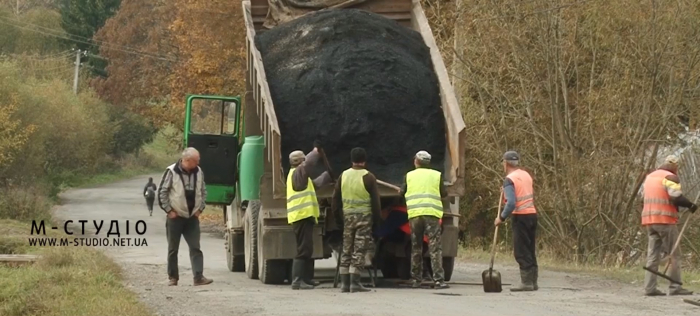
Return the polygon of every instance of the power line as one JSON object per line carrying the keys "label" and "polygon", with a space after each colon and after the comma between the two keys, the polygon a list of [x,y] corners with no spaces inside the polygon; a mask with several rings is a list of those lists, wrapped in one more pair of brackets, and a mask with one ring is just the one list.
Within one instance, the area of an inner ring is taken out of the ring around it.
{"label": "power line", "polygon": [[[160,55],[148,53],[126,46],[114,44],[105,41],[95,40],[85,37],[50,28],[15,19],[14,21],[38,28],[39,29],[44,29],[50,32],[57,32],[52,34],[50,33],[48,34],[44,32],[37,30],[29,29],[25,27],[19,25],[8,23],[6,24],[21,28],[47,35],[56,37],[80,43],[91,45],[95,43],[105,46],[110,47],[110,46],[115,48],[109,48],[112,49],[118,50],[125,49],[130,51],[129,53],[139,54],[139,55],[171,61],[177,61],[170,59],[166,58]],[[70,37],[82,38],[84,40],[77,40]],[[0,17],[0,20],[10,21],[10,19],[5,19]],[[69,37],[66,37],[67,34]]]}
{"label": "power line", "polygon": [[[9,23],[7,19],[0,17],[0,24],[3,24],[26,30],[38,33],[45,35],[63,39],[74,42],[81,43],[89,45],[93,45],[95,43],[92,43],[60,35],[49,33],[19,25]],[[171,62],[175,62],[178,60],[163,57],[156,55],[144,52],[121,49],[119,45],[103,42],[103,46],[107,46],[108,49],[112,49],[123,52],[142,56]],[[65,34],[75,36],[71,34],[67,33]]]}
{"label": "power line", "polygon": [[17,19],[12,21],[15,21],[21,23],[41,29],[43,29],[51,32],[55,32],[54,36],[55,35],[60,36],[64,36],[66,34],[72,37],[80,38],[85,41],[90,41],[101,45],[108,46],[112,46],[127,49],[135,52],[153,56],[158,57],[163,57],[163,56],[140,51],[137,49],[128,46],[115,44],[100,40],[97,40],[90,38],[66,32],[63,30],[59,30],[46,27]]}

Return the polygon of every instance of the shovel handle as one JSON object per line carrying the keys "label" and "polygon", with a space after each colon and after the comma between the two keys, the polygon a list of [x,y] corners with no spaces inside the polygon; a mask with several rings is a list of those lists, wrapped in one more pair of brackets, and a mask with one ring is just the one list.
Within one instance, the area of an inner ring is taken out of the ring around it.
{"label": "shovel handle", "polygon": [[[492,270],[494,261],[496,245],[498,232],[498,226],[496,226],[495,229],[494,236],[492,244],[490,263],[489,269]],[[501,208],[503,199],[503,188],[500,189],[499,200],[498,211],[497,216],[500,216],[501,212]]]}
{"label": "shovel handle", "polygon": [[376,180],[378,184],[388,187],[397,191],[399,191],[401,190],[400,187],[394,185],[377,179],[378,180]]}

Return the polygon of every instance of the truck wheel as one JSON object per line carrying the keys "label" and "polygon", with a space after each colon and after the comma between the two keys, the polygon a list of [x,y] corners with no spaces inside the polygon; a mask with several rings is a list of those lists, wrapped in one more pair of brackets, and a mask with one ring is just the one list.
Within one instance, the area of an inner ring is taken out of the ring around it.
{"label": "truck wheel", "polygon": [[245,272],[250,279],[257,279],[259,274],[258,263],[258,217],[261,207],[261,202],[258,200],[251,200],[248,205],[245,216],[244,231],[245,262]]}
{"label": "truck wheel", "polygon": [[226,250],[227,266],[230,272],[241,272],[245,271],[245,256],[237,255],[239,256],[234,255],[234,250],[237,239],[240,240],[241,236],[239,235],[233,234],[228,231],[227,230],[225,234]]}
{"label": "truck wheel", "polygon": [[443,257],[444,281],[450,281],[453,272],[454,266],[454,262],[455,258],[453,257]]}
{"label": "truck wheel", "polygon": [[[258,246],[258,250],[259,278],[263,284],[284,284],[287,277],[287,266],[288,260],[283,259],[271,260],[264,259],[263,242],[263,238],[257,238]],[[262,226],[261,222],[257,227],[257,237],[262,237]]]}

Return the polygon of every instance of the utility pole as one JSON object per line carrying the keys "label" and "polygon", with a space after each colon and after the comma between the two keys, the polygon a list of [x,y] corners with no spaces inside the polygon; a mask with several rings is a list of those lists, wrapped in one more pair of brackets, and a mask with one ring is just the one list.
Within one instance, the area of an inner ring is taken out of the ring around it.
{"label": "utility pole", "polygon": [[75,65],[74,78],[73,90],[74,94],[77,94],[78,84],[79,75],[80,59],[81,51],[82,50],[78,49],[76,55]]}

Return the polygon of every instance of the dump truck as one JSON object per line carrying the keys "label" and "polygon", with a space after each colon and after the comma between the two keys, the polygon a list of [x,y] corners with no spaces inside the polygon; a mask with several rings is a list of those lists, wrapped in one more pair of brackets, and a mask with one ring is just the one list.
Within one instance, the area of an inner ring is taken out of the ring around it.
{"label": "dump truck", "polygon": [[[255,43],[255,35],[290,19],[289,12],[299,15],[311,9],[280,10],[283,0],[243,0],[242,7],[246,32],[246,90],[244,96],[191,95],[187,97],[184,140],[184,145],[199,150],[208,193],[206,204],[222,206],[226,224],[224,248],[226,252],[228,269],[233,272],[245,272],[250,279],[257,279],[266,284],[282,284],[290,281],[292,261],[296,254],[295,237],[286,217],[286,173],[282,161],[290,154],[281,152],[281,143],[284,135],[280,130],[266,75],[264,62]],[[449,197],[444,206],[442,238],[443,262],[446,281],[451,278],[458,246],[458,229],[459,199],[464,193],[466,128],[447,70],[420,2],[416,0],[350,0],[327,6],[335,8],[353,8],[367,10],[383,16],[420,33],[430,52],[433,66],[439,82],[441,105],[446,125],[446,154],[443,174]],[[326,259],[340,254],[342,242],[341,228],[331,218],[330,201],[333,191],[333,184],[316,189],[322,213],[314,229],[314,259]],[[406,235],[401,238],[385,241],[369,262],[380,270],[384,277],[408,279],[410,275],[410,236]],[[399,194],[396,190],[385,186],[379,186],[383,204]],[[275,14],[287,19],[274,19]],[[276,9],[270,9],[271,2]]]}

